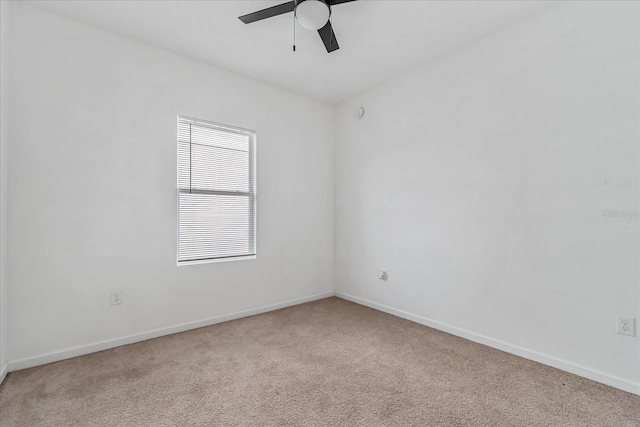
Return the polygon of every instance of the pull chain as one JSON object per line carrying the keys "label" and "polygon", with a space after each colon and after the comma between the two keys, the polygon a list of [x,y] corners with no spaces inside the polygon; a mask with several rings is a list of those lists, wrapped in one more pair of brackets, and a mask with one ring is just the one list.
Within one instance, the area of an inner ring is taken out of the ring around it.
{"label": "pull chain", "polygon": [[295,53],[296,49],[296,19],[295,12],[294,10],[293,17],[293,50]]}
{"label": "pull chain", "polygon": [[191,195],[192,191],[192,174],[193,176],[192,167],[192,147],[193,143],[192,136],[192,123],[189,123],[189,192]]}

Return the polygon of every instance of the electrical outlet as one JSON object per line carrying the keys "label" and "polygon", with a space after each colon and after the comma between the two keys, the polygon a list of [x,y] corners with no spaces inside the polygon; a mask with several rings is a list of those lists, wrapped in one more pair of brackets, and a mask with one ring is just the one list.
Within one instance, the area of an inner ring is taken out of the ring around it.
{"label": "electrical outlet", "polygon": [[378,276],[379,279],[385,281],[389,280],[388,279],[388,275],[386,271],[382,270],[383,271],[379,271]]}
{"label": "electrical outlet", "polygon": [[122,291],[112,291],[111,294],[111,298],[110,300],[112,305],[122,304]]}
{"label": "electrical outlet", "polygon": [[636,320],[635,318],[631,318],[619,316],[617,318],[617,333],[630,336],[636,336],[636,332],[635,328]]}

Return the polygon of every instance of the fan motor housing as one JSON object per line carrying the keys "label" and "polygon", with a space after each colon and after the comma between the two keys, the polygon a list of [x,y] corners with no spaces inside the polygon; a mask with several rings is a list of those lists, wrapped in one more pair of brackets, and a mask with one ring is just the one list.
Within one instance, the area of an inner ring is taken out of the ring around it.
{"label": "fan motor housing", "polygon": [[[329,0],[314,0],[323,3],[325,3],[330,9],[330,5]],[[294,0],[295,2],[296,7],[307,0]],[[310,1],[315,1],[313,0],[312,0]]]}

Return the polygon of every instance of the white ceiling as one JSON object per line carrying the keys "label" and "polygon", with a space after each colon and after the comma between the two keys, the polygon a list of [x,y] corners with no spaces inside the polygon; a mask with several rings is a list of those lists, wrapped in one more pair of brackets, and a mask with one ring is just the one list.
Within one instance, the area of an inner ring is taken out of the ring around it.
{"label": "white ceiling", "polygon": [[540,11],[550,1],[507,1],[415,0],[411,1],[389,0],[362,0],[335,6],[333,13],[333,25],[340,48],[337,52],[327,54],[318,34],[297,27],[297,52],[292,52],[293,16],[288,14],[245,25],[237,17],[284,1],[262,1],[116,0],[67,0],[49,1],[33,1],[40,7],[167,49],[189,57],[322,100],[336,103],[419,65]]}

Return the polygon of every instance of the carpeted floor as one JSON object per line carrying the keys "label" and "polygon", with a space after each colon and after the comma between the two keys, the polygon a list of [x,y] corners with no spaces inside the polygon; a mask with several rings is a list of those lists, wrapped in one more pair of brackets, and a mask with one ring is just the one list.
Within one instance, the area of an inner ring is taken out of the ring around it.
{"label": "carpeted floor", "polygon": [[416,426],[640,426],[640,397],[336,298],[331,298],[282,310],[157,339],[9,374],[0,388],[0,426]]}

